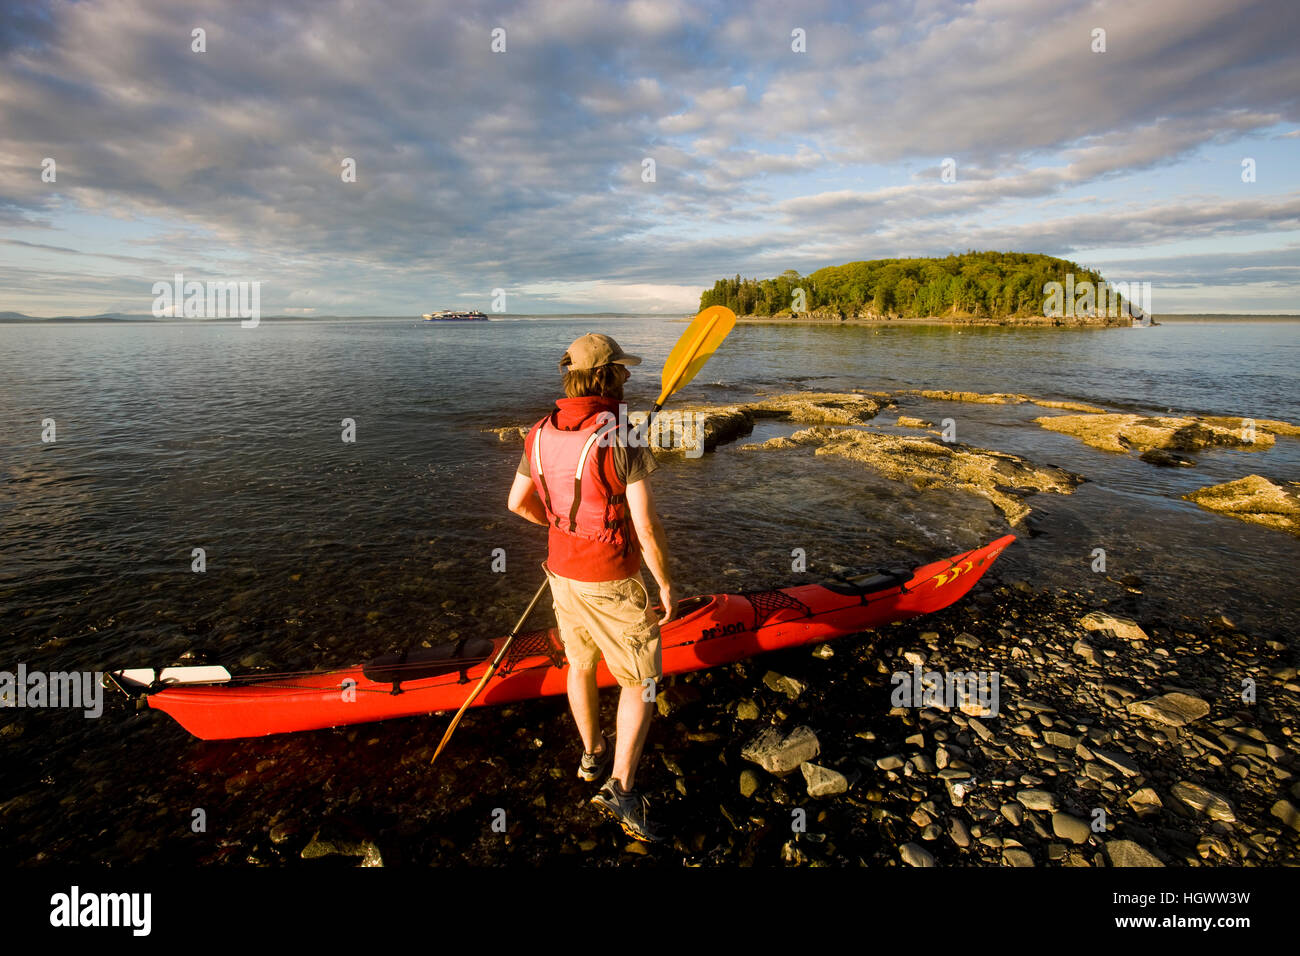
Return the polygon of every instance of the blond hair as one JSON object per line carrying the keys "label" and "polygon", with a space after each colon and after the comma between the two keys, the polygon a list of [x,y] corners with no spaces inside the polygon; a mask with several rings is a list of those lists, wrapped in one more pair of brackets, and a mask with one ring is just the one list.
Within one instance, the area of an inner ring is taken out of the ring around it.
{"label": "blond hair", "polygon": [[572,398],[591,396],[599,396],[618,401],[623,400],[623,379],[620,366],[614,362],[591,369],[567,369],[564,374],[564,392],[567,397]]}

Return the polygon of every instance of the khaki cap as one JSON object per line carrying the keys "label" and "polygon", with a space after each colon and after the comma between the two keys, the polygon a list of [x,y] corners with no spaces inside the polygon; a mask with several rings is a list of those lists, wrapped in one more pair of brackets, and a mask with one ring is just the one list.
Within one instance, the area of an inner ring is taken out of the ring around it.
{"label": "khaki cap", "polygon": [[624,353],[619,345],[609,336],[598,333],[589,333],[572,342],[559,364],[559,369],[586,370],[609,364],[637,365],[641,363],[641,357]]}

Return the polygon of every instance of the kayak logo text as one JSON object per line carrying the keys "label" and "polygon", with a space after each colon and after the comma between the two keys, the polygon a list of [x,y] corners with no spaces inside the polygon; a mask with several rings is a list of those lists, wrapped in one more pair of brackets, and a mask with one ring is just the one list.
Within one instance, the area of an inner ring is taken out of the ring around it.
{"label": "kayak logo text", "polygon": [[629,415],[626,403],[620,403],[617,417],[611,412],[602,412],[598,419],[605,430],[600,433],[596,443],[600,446],[647,447],[655,445],[664,450],[683,449],[686,458],[700,458],[703,454],[707,414],[702,412],[670,411],[657,416],[647,432],[645,425],[647,413],[641,412]]}
{"label": "kayak logo text", "polygon": [[977,671],[970,672],[954,671],[945,672],[931,671],[923,672],[917,663],[910,672],[895,672],[891,677],[891,683],[896,685],[891,693],[891,704],[895,707],[941,707],[947,709],[957,709],[974,716],[997,717],[999,710],[1000,673]]}
{"label": "kayak logo text", "polygon": [[103,713],[102,696],[103,672],[56,672],[28,671],[25,664],[19,663],[16,672],[0,671],[0,706],[25,708],[66,707],[83,709],[85,718],[98,718]]}
{"label": "kayak logo text", "polygon": [[68,893],[56,893],[51,898],[50,924],[55,927],[131,927],[135,936],[148,936],[151,931],[151,893],[81,893],[78,886],[73,885]]}
{"label": "kayak logo text", "polygon": [[718,625],[713,627],[703,629],[701,632],[700,640],[707,640],[721,637],[747,630],[745,623],[736,622],[736,623]]}

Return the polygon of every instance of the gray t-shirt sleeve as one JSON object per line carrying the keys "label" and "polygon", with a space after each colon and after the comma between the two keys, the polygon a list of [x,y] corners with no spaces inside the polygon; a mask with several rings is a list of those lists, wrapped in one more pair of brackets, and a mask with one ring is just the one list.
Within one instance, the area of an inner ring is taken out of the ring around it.
{"label": "gray t-shirt sleeve", "polygon": [[650,449],[642,446],[630,448],[618,446],[614,449],[616,472],[626,485],[630,485],[645,478],[658,468],[658,463]]}

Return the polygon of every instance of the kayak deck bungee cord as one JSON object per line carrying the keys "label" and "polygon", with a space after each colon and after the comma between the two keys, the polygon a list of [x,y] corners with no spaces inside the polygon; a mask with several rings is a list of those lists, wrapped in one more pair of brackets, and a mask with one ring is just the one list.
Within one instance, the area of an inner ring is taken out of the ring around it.
{"label": "kayak deck bungee cord", "polygon": [[[387,655],[362,664],[328,671],[231,675],[223,668],[214,666],[119,670],[107,675],[119,688],[170,715],[194,736],[209,740],[264,736],[457,710],[465,700],[467,685],[480,680],[507,638],[467,638],[457,643]],[[964,596],[1016,536],[1008,534],[980,548],[909,570],[893,570],[771,590],[698,596],[679,602],[677,618],[661,626],[663,670],[665,677],[737,661],[758,654],[857,633],[946,608]],[[520,633],[472,706],[478,707],[566,693],[566,663],[556,627]],[[612,687],[616,683],[601,660],[597,667],[597,686]]]}

